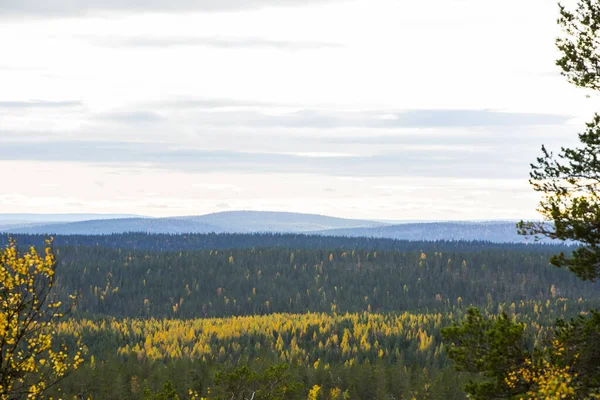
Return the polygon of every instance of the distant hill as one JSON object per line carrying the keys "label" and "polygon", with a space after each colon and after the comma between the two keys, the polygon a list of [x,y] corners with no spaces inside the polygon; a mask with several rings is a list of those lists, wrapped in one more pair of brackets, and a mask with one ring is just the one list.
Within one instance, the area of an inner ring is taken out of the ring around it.
{"label": "distant hill", "polygon": [[12,233],[35,234],[47,233],[68,235],[73,234],[93,235],[132,232],[159,233],[256,233],[303,233],[313,231],[346,228],[356,228],[384,226],[379,222],[338,218],[309,214],[274,212],[240,211],[233,211],[196,216],[161,218],[125,218],[83,221],[64,223],[37,224],[0,226],[0,231]]}
{"label": "distant hill", "polygon": [[0,232],[37,232],[35,229],[42,226],[49,225],[63,224],[75,222],[99,220],[112,220],[130,218],[138,218],[142,217],[141,215],[129,214],[92,214],[88,213],[84,214],[36,214],[30,213],[0,214]]}
{"label": "distant hill", "polygon": [[313,233],[329,236],[361,237],[382,238],[417,241],[457,240],[474,241],[486,241],[502,243],[521,243],[534,242],[533,238],[528,238],[517,234],[516,223],[505,221],[492,221],[488,222],[440,222],[418,223],[409,223],[367,228],[333,229]]}
{"label": "distant hill", "polygon": [[366,220],[348,219],[312,214],[307,214],[283,212],[245,211],[229,211],[198,216],[182,217],[178,217],[182,220],[200,222],[220,227],[224,232],[235,233],[253,233],[258,232],[263,233],[274,232],[301,233],[322,230],[349,228],[363,228],[384,226],[384,223]]}
{"label": "distant hill", "polygon": [[171,218],[163,218],[159,219],[151,218],[126,218],[122,219],[96,220],[64,223],[48,224],[6,229],[5,231],[9,233],[28,234],[49,234],[72,235],[105,235],[117,233],[135,232],[173,234],[182,233],[217,233],[221,232],[220,227],[212,226],[200,222]]}
{"label": "distant hill", "polygon": [[129,232],[164,234],[207,233],[274,233],[313,234],[325,236],[334,236],[380,238],[416,241],[458,240],[471,241],[475,240],[502,243],[526,243],[534,240],[517,235],[515,222],[505,221],[477,222],[406,222],[391,224],[375,221],[338,218],[320,215],[278,212],[240,211],[232,211],[196,216],[189,216],[162,218],[130,218],[96,219],[86,221],[16,224],[0,225],[0,232],[24,234],[95,235],[117,234]]}

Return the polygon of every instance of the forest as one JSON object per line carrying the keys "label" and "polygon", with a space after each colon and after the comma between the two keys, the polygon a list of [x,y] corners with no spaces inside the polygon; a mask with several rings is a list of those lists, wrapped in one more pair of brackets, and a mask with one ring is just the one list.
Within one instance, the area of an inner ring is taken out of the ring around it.
{"label": "forest", "polygon": [[77,312],[81,314],[104,315],[123,317],[218,317],[272,313],[329,312],[334,305],[339,312],[450,311],[453,307],[470,305],[492,307],[497,304],[533,300],[544,301],[558,297],[586,301],[593,299],[599,285],[580,281],[566,271],[557,269],[547,263],[551,252],[532,247],[522,251],[497,249],[463,251],[460,244],[455,251],[432,251],[424,244],[419,251],[385,251],[265,248],[199,251],[155,252],[97,247],[60,247],[56,249],[60,262],[58,287],[61,293],[78,293]]}
{"label": "forest", "polygon": [[[382,238],[362,237],[327,236],[302,234],[268,233],[241,234],[234,233],[174,234],[152,234],[137,232],[130,232],[119,234],[95,235],[53,235],[55,246],[90,246],[161,251],[243,249],[281,247],[295,249],[309,249],[313,248],[330,249],[345,249],[418,251],[424,246],[435,251],[443,251],[447,249],[460,249],[467,250],[501,248],[506,250],[517,249],[528,249],[532,251],[552,250],[556,252],[570,249],[563,242],[545,243],[534,243],[526,244],[506,242],[502,243],[481,240],[475,241],[457,241],[445,240],[431,241],[399,240]],[[14,234],[0,233],[0,244],[6,245],[11,237],[23,246],[35,245],[42,246],[48,235],[34,234]]]}
{"label": "forest", "polygon": [[[548,264],[557,247],[568,252],[569,246],[498,244],[482,242],[393,242],[383,241],[384,249],[351,238],[322,242],[309,236],[261,235],[235,235],[235,240],[249,244],[236,249],[227,245],[231,235],[157,235],[128,234],[123,237],[56,237],[52,248],[57,260],[55,289],[64,303],[71,294],[77,299],[69,315],[56,326],[57,335],[71,347],[82,347],[83,365],[50,391],[54,396],[107,399],[190,398],[190,394],[211,399],[223,387],[218,374],[235,374],[242,366],[259,375],[281,366],[299,388],[296,398],[307,398],[312,390],[317,399],[386,399],[397,398],[465,399],[464,386],[474,374],[454,372],[440,330],[462,319],[470,306],[477,306],[489,317],[504,312],[514,321],[525,323],[532,345],[546,339],[556,318],[576,316],[598,306],[600,284],[581,281],[568,272]],[[42,236],[17,237],[22,251],[30,244],[41,246]],[[222,243],[214,249],[191,249],[191,243],[215,243]],[[274,241],[279,244],[265,247],[249,245]],[[285,247],[283,243],[296,243],[298,236],[304,245]],[[120,240],[128,245],[122,248],[111,245]]]}

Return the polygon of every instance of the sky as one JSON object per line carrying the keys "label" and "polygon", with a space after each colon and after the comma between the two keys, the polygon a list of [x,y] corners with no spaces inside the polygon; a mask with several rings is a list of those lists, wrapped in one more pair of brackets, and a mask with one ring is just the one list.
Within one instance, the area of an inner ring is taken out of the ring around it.
{"label": "sky", "polygon": [[0,213],[132,213],[153,216],[196,215],[229,210],[265,210],[316,213],[342,217],[394,220],[450,220],[535,218],[539,197],[528,185],[529,164],[539,155],[542,143],[553,149],[576,144],[577,134],[596,109],[599,99],[569,85],[554,64],[557,6],[549,0],[434,0],[412,1],[386,0],[77,0],[0,0],[0,180]]}

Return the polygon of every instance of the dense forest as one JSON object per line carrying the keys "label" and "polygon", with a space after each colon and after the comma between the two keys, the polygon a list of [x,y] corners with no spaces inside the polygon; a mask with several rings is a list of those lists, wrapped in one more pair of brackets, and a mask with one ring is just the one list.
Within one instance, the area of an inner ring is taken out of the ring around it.
{"label": "dense forest", "polygon": [[[240,249],[281,247],[295,249],[322,249],[419,251],[426,248],[431,251],[443,251],[454,250],[469,251],[493,249],[514,250],[526,250],[530,252],[567,251],[573,248],[559,241],[552,243],[501,243],[481,240],[473,241],[454,241],[448,240],[422,241],[400,240],[382,238],[327,236],[300,234],[261,233],[247,234],[216,233],[200,234],[153,234],[134,232],[120,234],[98,235],[53,235],[55,246],[95,246],[126,249],[135,249],[157,251]],[[48,235],[36,234],[0,234],[0,244],[7,245],[10,236],[22,246],[42,246]]]}
{"label": "dense forest", "polygon": [[[219,388],[218,374],[244,365],[260,373],[282,364],[302,389],[298,398],[306,398],[312,389],[317,399],[399,399],[403,398],[465,399],[464,384],[474,377],[454,371],[441,337],[441,329],[461,319],[470,305],[477,305],[489,316],[505,311],[513,321],[525,322],[533,342],[543,341],[556,318],[575,316],[599,305],[599,284],[582,281],[548,263],[557,250],[569,251],[571,247],[539,244],[496,244],[484,242],[413,242],[286,235],[161,235],[129,234],[106,236],[56,236],[53,246],[58,261],[56,287],[64,301],[73,293],[78,298],[70,316],[57,326],[57,334],[71,345],[82,347],[86,362],[52,391],[57,396],[102,399],[168,399],[161,391],[166,383],[181,399],[190,397],[188,391],[210,398]],[[44,236],[18,236],[20,248],[42,244]]]}
{"label": "dense forest", "polygon": [[[453,372],[440,336],[440,329],[461,316],[463,311],[457,309],[454,313],[394,313],[378,314],[366,312],[340,315],[336,313],[274,314],[259,316],[195,319],[75,319],[61,323],[56,330],[71,343],[84,343],[89,362],[60,386],[69,393],[92,394],[92,398],[141,398],[144,388],[158,390],[166,380],[172,381],[183,399],[188,388],[208,396],[214,384],[213,373],[239,365],[249,365],[258,370],[281,363],[289,366],[306,389],[318,384],[325,394],[337,389],[354,399],[418,398],[423,399],[465,399],[462,388],[470,376]],[[526,322],[534,338],[541,339],[556,316],[561,315],[566,299],[551,301],[502,305],[515,319]]]}
{"label": "dense forest", "polygon": [[61,247],[56,250],[61,264],[58,272],[60,291],[64,293],[79,293],[77,312],[84,315],[95,314],[124,317],[178,317],[185,318],[282,313],[329,312],[334,305],[339,312],[437,311],[448,311],[460,305],[473,305],[493,308],[498,304],[534,300],[542,301],[563,298],[586,301],[594,298],[600,285],[581,281],[567,272],[548,265],[551,252],[492,249],[485,250],[437,252],[426,249],[411,252],[384,251],[266,248],[201,251],[155,252],[97,247]]}

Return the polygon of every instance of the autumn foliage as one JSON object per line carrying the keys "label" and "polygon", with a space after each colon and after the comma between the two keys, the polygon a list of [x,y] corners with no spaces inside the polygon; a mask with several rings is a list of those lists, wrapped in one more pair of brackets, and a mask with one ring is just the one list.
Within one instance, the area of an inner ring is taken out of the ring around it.
{"label": "autumn foliage", "polygon": [[71,357],[65,346],[59,346],[55,339],[54,323],[63,316],[61,303],[53,297],[56,264],[50,241],[48,239],[44,253],[40,254],[32,247],[24,254],[20,254],[14,241],[0,252],[0,399],[5,400],[19,398],[39,398],[47,388],[54,385],[83,362],[80,352]]}

